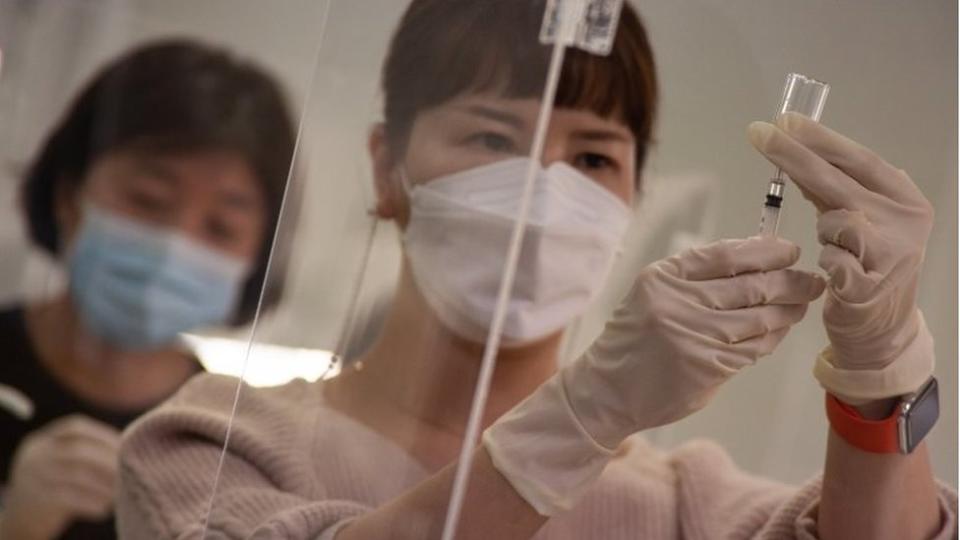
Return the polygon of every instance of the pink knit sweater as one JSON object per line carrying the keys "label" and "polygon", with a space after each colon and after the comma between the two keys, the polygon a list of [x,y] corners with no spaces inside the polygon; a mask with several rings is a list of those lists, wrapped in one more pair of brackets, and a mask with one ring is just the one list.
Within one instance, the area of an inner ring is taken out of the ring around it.
{"label": "pink knit sweater", "polygon": [[[397,445],[346,416],[324,406],[318,386],[300,381],[266,390],[244,387],[209,522],[208,538],[332,539],[337,526],[382,504],[427,478],[431,473]],[[670,453],[659,452],[636,436],[626,453],[613,461],[580,503],[567,514],[551,518],[534,538],[538,540],[594,539],[816,539],[815,516],[820,480],[814,479],[798,489],[748,475],[738,469],[720,446],[708,441],[693,441]],[[121,454],[121,489],[117,509],[119,533],[124,539],[200,539],[236,386],[236,379],[203,374],[193,379],[169,402],[137,421],[126,433]],[[957,538],[957,493],[941,485],[942,529],[935,539]]]}

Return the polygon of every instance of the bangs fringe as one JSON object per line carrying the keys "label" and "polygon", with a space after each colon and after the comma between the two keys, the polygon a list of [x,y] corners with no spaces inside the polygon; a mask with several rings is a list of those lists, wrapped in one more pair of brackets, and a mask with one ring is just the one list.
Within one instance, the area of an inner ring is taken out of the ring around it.
{"label": "bangs fringe", "polygon": [[[415,0],[404,17],[393,40],[383,73],[387,135],[395,149],[402,149],[416,114],[422,110],[440,105],[459,95],[490,92],[510,98],[540,98],[544,91],[553,46],[540,43],[539,35],[545,4],[543,0]],[[571,47],[566,53],[554,104],[558,108],[587,110],[627,125],[637,140],[638,168],[642,168],[651,139],[657,102],[657,90],[654,61],[642,23],[629,5],[625,4],[611,53],[603,58]]]}

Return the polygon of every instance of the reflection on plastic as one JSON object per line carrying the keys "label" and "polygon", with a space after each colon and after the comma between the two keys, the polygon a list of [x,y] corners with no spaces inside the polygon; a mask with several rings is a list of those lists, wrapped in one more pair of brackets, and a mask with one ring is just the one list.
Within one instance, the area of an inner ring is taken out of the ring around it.
{"label": "reflection on plastic", "polygon": [[337,376],[341,370],[341,364],[330,351],[256,343],[250,351],[250,357],[245,373],[243,359],[247,352],[249,343],[245,340],[204,337],[195,335],[185,334],[183,338],[208,372],[240,377],[249,385],[257,387],[282,385],[298,378],[311,382]]}
{"label": "reflection on plastic", "polygon": [[16,388],[4,384],[0,384],[0,410],[6,411],[22,421],[28,421],[33,417],[35,408],[32,400],[22,392]]}

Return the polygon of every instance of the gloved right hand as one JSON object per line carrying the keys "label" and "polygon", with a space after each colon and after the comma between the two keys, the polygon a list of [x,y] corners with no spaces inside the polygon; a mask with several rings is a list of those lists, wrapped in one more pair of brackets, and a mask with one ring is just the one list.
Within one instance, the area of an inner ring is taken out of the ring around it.
{"label": "gloved right hand", "polygon": [[112,427],[79,414],[61,418],[26,436],[15,453],[11,467],[10,481],[4,496],[4,504],[0,521],[0,538],[31,540],[58,538],[76,519],[98,520],[109,516],[113,506],[120,437],[120,433]]}
{"label": "gloved right hand", "polygon": [[822,249],[819,264],[829,275],[828,294],[824,302],[823,321],[831,344],[820,354],[813,373],[827,391],[853,406],[893,398],[919,390],[933,373],[935,360],[933,338],[916,303],[925,250],[934,222],[934,208],[908,174],[888,163],[870,149],[801,115],[790,113],[778,117],[779,128],[759,121],[751,124],[749,139],[767,158],[782,168],[818,209],[817,230]]}
{"label": "gloved right hand", "polygon": [[642,271],[627,297],[593,345],[579,359],[553,377],[484,433],[484,444],[495,466],[533,507],[546,516],[568,508],[600,472],[620,442],[633,433],[679,420],[705,406],[723,382],[761,357],[770,354],[792,326],[803,318],[809,303],[821,296],[826,284],[817,274],[789,269],[799,259],[799,248],[784,239],[756,237],[744,240],[728,240],[693,249],[651,265]]}

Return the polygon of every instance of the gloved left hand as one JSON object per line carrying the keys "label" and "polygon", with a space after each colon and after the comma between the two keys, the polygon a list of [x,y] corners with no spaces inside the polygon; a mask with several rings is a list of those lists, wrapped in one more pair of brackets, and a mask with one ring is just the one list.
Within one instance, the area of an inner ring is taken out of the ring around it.
{"label": "gloved left hand", "polygon": [[787,174],[819,211],[817,226],[818,238],[823,247],[819,263],[829,276],[823,319],[831,344],[820,356],[813,373],[827,391],[854,405],[910,393],[918,389],[932,373],[934,364],[933,340],[916,305],[919,275],[933,221],[933,207],[903,170],[896,168],[865,147],[801,115],[789,112],[778,119],[777,126],[755,121],[747,132],[752,145]]}

